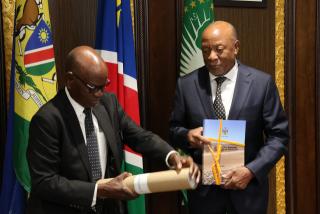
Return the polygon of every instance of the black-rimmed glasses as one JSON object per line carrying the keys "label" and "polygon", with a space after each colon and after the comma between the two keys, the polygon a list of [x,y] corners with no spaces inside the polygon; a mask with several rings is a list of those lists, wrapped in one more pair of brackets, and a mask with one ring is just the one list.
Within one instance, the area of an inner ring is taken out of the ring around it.
{"label": "black-rimmed glasses", "polygon": [[107,78],[106,84],[102,85],[99,86],[88,83],[83,80],[77,75],[75,73],[71,72],[73,76],[74,76],[79,80],[81,81],[84,86],[88,89],[89,93],[93,93],[93,94],[98,92],[101,91],[103,92],[104,88],[105,87],[109,85],[110,84],[110,80]]}

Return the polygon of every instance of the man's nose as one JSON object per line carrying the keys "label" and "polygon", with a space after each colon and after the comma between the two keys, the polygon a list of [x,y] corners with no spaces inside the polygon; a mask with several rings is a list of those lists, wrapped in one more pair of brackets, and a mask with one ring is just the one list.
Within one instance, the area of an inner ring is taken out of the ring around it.
{"label": "man's nose", "polygon": [[94,96],[97,97],[101,97],[103,95],[104,89],[101,89],[97,90],[95,93],[94,91]]}
{"label": "man's nose", "polygon": [[218,58],[218,57],[217,53],[213,50],[211,50],[210,53],[209,58],[208,56],[209,60],[217,60]]}

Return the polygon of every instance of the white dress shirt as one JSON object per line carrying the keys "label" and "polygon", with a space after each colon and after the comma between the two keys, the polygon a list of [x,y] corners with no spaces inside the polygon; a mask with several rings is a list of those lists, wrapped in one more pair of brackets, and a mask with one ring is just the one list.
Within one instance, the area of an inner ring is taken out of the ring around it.
{"label": "white dress shirt", "polygon": [[[224,106],[227,120],[228,118],[233,98],[236,81],[238,72],[238,64],[236,61],[234,65],[230,70],[230,71],[225,74],[224,77],[226,77],[226,80],[222,83],[221,88],[221,94],[222,102]],[[209,72],[211,89],[212,95],[212,99],[213,103],[216,97],[217,83],[215,80],[217,77]]]}
{"label": "white dress shirt", "polygon": [[[106,160],[107,152],[106,139],[104,134],[102,130],[100,128],[96,117],[93,113],[92,116],[94,127],[95,133],[97,133],[97,139],[99,154],[99,156],[101,167],[102,178],[104,178],[106,169],[106,164],[107,158]],[[71,97],[67,88],[65,87],[66,94],[74,110],[79,121],[79,122],[85,143],[86,145],[87,143],[86,139],[85,126],[85,121],[84,123],[85,118],[84,107],[82,106]],[[97,190],[97,184],[96,183],[92,204],[90,205],[94,206],[96,204]]]}

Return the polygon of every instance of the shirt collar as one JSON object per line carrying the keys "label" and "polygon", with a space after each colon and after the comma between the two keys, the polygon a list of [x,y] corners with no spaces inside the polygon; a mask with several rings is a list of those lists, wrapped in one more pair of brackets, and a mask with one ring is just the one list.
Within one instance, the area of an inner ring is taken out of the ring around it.
{"label": "shirt collar", "polygon": [[[224,75],[227,79],[228,80],[235,82],[236,80],[237,75],[238,71],[238,64],[236,60],[235,63],[233,67]],[[211,82],[217,78],[219,76],[216,76],[209,72],[210,80]]]}
{"label": "shirt collar", "polygon": [[73,108],[74,109],[77,116],[78,118],[82,113],[83,115],[84,107],[74,100],[71,96],[67,88],[68,87],[65,87],[65,91],[68,98]]}

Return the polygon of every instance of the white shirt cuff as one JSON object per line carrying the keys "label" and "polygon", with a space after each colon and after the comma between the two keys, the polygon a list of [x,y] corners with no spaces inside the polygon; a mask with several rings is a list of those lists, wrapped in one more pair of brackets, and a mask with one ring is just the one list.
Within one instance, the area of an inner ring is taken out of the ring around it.
{"label": "white shirt cuff", "polygon": [[92,202],[91,207],[94,207],[96,205],[97,193],[98,185],[96,182],[95,186],[93,198]]}
{"label": "white shirt cuff", "polygon": [[173,150],[171,151],[167,154],[167,155],[165,160],[166,164],[170,169],[175,168],[169,164],[168,160],[171,154],[175,153],[178,154],[178,152],[174,150]]}

